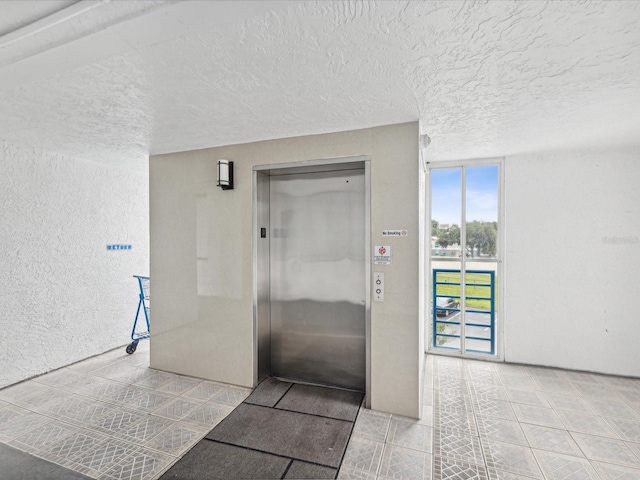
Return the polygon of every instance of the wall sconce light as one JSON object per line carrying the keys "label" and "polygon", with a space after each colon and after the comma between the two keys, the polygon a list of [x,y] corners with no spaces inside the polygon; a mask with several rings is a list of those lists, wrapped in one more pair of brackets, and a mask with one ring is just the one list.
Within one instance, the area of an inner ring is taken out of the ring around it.
{"label": "wall sconce light", "polygon": [[234,189],[233,166],[234,162],[222,159],[218,161],[218,178],[217,185],[221,187],[223,190],[227,190]]}

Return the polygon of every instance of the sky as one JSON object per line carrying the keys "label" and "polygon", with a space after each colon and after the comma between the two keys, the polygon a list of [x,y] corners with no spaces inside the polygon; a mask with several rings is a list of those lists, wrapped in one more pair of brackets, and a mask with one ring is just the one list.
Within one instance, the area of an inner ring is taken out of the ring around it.
{"label": "sky", "polygon": [[[466,211],[467,223],[474,220],[483,221],[497,221],[498,213],[498,165],[489,165],[488,166],[466,167],[466,197],[467,202]],[[431,188],[431,205],[432,213],[431,218],[442,224],[461,224],[461,178],[462,172],[461,168],[434,169],[430,169]]]}

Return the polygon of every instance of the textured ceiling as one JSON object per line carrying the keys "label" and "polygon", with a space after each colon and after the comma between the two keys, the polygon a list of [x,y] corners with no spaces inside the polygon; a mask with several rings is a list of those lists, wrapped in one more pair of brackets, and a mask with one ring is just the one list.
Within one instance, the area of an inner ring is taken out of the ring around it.
{"label": "textured ceiling", "polygon": [[131,168],[144,168],[146,155],[267,139],[344,130],[416,120],[432,140],[428,155],[433,159],[464,159],[560,148],[640,144],[640,2],[501,1],[479,2],[322,1],[314,2],[146,2],[146,7],[132,14],[133,3],[122,0],[99,5],[106,12],[101,22],[81,15],[45,34],[57,38],[53,45],[42,35],[36,55],[30,51],[35,39],[23,42],[22,56],[10,57],[0,71],[0,140]]}

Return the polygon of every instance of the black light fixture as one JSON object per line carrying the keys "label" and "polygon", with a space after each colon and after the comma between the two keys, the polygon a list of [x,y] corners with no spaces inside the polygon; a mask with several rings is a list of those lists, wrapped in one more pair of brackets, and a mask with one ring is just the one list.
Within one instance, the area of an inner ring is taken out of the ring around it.
{"label": "black light fixture", "polygon": [[223,190],[227,190],[234,189],[233,166],[234,161],[223,160],[218,160],[218,180],[217,185],[221,187]]}

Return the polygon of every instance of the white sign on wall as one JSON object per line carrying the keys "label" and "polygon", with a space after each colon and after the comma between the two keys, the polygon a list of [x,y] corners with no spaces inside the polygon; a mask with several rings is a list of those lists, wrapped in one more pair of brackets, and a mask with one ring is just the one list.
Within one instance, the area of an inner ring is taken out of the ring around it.
{"label": "white sign on wall", "polygon": [[383,230],[382,233],[383,236],[407,236],[409,232],[405,229],[397,229],[395,230]]}
{"label": "white sign on wall", "polygon": [[374,247],[374,265],[391,265],[391,245],[379,245]]}

